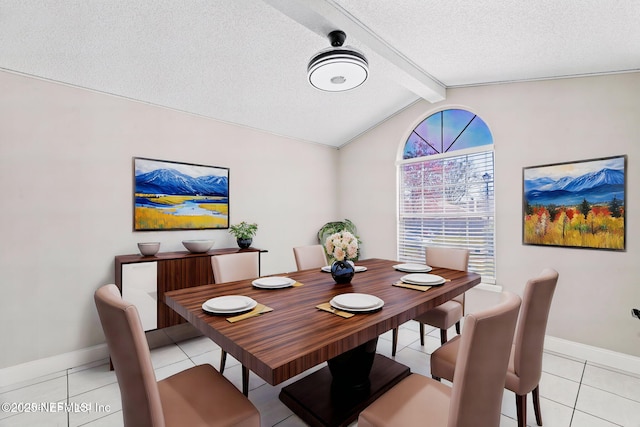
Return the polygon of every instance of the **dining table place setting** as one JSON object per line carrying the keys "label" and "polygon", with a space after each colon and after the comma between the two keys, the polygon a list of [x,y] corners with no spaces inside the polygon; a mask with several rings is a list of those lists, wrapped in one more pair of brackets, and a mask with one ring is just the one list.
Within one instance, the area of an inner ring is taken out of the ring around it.
{"label": "dining table place setting", "polygon": [[254,317],[273,310],[273,309],[257,302],[252,298],[241,295],[226,295],[207,300],[202,305],[203,311],[208,314],[222,316],[231,316],[226,319],[232,323],[252,317]]}
{"label": "dining table place setting", "polygon": [[[438,275],[426,273],[411,273],[401,277],[399,281],[392,284],[394,286],[421,291],[424,292],[435,286],[440,286],[450,280]],[[428,271],[431,271],[430,266]]]}
{"label": "dining table place setting", "polygon": [[427,273],[431,271],[432,267],[425,264],[411,263],[405,263],[393,265],[393,268],[399,271],[409,273]]}
{"label": "dining table place setting", "polygon": [[252,281],[253,287],[261,289],[280,289],[292,287],[296,287],[303,286],[303,284],[295,280],[288,277],[280,276],[268,276],[266,277],[261,277]]}
{"label": "dining table place setting", "polygon": [[349,318],[356,314],[378,312],[384,305],[384,301],[376,296],[368,294],[358,293],[344,293],[333,297],[328,303],[324,303],[315,307],[318,309],[332,313],[342,317]]}

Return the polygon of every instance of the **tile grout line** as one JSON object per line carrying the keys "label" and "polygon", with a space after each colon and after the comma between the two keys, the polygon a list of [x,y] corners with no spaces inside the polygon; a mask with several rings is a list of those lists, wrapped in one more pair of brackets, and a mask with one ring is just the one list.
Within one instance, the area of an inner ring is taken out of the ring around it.
{"label": "tile grout line", "polygon": [[573,404],[573,409],[571,413],[570,426],[573,424],[573,420],[575,413],[580,392],[586,369],[586,365],[587,363],[585,360],[583,363],[583,368],[579,383],[578,384],[578,389],[577,391],[575,400]]}
{"label": "tile grout line", "polygon": [[[586,387],[589,387],[600,391],[620,398],[621,399],[627,400],[632,402],[636,402],[640,403],[640,400],[620,394],[614,391],[605,388],[601,388],[594,385],[589,385],[585,384]],[[610,368],[600,366],[589,362],[590,361],[585,361],[585,371],[587,366],[589,365],[595,368],[604,370],[615,374],[633,378],[637,378],[635,375],[629,374],[613,369],[608,369]]]}

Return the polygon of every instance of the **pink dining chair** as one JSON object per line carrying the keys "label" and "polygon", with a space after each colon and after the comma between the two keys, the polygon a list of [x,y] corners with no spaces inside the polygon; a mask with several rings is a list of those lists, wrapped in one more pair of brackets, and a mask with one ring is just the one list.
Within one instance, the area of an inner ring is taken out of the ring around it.
{"label": "pink dining chair", "polygon": [[500,422],[501,404],[511,344],[521,303],[521,298],[512,293],[504,292],[500,303],[489,309],[467,315],[465,319],[465,327],[460,336],[460,351],[456,361],[458,368],[453,379],[451,387],[435,380],[418,374],[411,374],[384,394],[359,414],[358,427],[387,426],[475,427],[498,427]]}
{"label": "pink dining chair", "polygon": [[[532,393],[534,409],[537,425],[542,425],[539,397],[539,382],[541,377],[544,339],[548,317],[552,300],[559,276],[557,271],[547,268],[542,271],[540,275],[528,281],[525,287],[522,306],[517,329],[511,351],[511,355],[506,377],[505,388],[515,393],[517,410],[518,426],[522,427],[526,426],[526,402],[528,393]],[[449,380],[455,377],[457,361],[457,355],[460,351],[461,341],[456,337],[436,350],[431,356],[431,368],[432,376],[437,379],[442,378]]]}
{"label": "pink dining chair", "polygon": [[136,307],[122,299],[118,288],[112,284],[100,287],[94,294],[95,303],[106,339],[115,371],[121,396],[124,427],[218,426],[223,425],[246,426],[260,426],[260,414],[254,405],[230,382],[209,364],[192,367],[159,381],[156,380],[148,345]]}
{"label": "pink dining chair", "polygon": [[323,245],[310,245],[306,246],[294,247],[293,250],[297,268],[298,271],[317,268],[320,268],[327,265],[327,261],[325,251]]}
{"label": "pink dining chair", "polygon": [[[413,320],[419,321],[420,343],[424,347],[425,323],[440,329],[441,345],[448,341],[447,332],[449,328],[455,325],[456,331],[460,335],[460,321],[464,314],[465,297],[463,293],[417,317]],[[463,271],[468,271],[469,250],[456,248],[427,247],[425,250],[425,263],[430,266]],[[397,348],[398,334],[398,328],[394,328],[392,335],[392,355],[395,356]]]}
{"label": "pink dining chair", "polygon": [[211,261],[214,279],[215,283],[220,283],[257,278],[259,275],[259,252],[242,252],[240,253],[212,256]]}
{"label": "pink dining chair", "polygon": [[[214,279],[214,283],[222,283],[257,278],[259,275],[259,252],[248,252],[244,253],[240,253],[212,256],[211,261]],[[242,384],[243,392],[247,397],[248,393],[248,386],[249,370],[243,364],[242,369]],[[227,356],[227,351],[221,350],[220,373],[224,372]]]}

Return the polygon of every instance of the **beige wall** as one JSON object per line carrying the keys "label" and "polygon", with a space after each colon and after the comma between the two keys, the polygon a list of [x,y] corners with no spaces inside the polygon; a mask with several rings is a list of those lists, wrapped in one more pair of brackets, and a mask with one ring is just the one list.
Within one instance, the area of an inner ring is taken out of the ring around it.
{"label": "beige wall", "polygon": [[[3,189],[0,216],[0,264],[1,278],[0,321],[3,325],[0,369],[80,349],[104,342],[91,297],[99,285],[113,281],[113,255],[137,252],[136,241],[162,241],[162,251],[182,250],[181,239],[213,237],[218,248],[235,245],[227,231],[132,232],[131,223],[132,157],[137,156],[230,167],[232,222],[255,221],[261,225],[254,245],[270,250],[264,257],[264,273],[276,273],[295,269],[291,246],[315,243],[315,231],[326,221],[349,217],[358,225],[365,257],[396,257],[396,158],[405,138],[418,122],[436,110],[458,106],[478,113],[491,127],[496,144],[496,179],[498,284],[520,294],[526,279],[548,265],[561,271],[548,332],[553,336],[640,357],[640,322],[629,315],[631,306],[640,306],[638,207],[635,202],[640,174],[637,164],[640,147],[640,74],[636,74],[490,86],[449,90],[447,101],[435,105],[423,102],[415,104],[338,151],[145,104],[0,71],[0,183]],[[521,167],[619,154],[628,154],[627,253],[525,246],[521,245]]]}
{"label": "beige wall", "polygon": [[[396,170],[394,162],[408,134],[418,122],[437,110],[454,107],[466,108],[482,117],[492,130],[495,144],[495,171],[497,282],[505,289],[521,294],[526,280],[548,266],[559,270],[560,280],[551,310],[548,335],[629,355],[640,356],[640,321],[631,317],[630,308],[640,306],[640,240],[638,195],[640,179],[640,73],[500,85],[449,90],[446,101],[437,104],[417,103],[340,150],[340,169],[343,183],[352,182],[340,196],[341,214],[357,223],[364,245],[364,257],[394,257],[396,233]],[[521,229],[522,167],[535,165],[610,156],[628,154],[627,252],[621,252],[528,246],[522,245]]]}
{"label": "beige wall", "polygon": [[114,255],[137,253],[136,243],[142,241],[161,241],[161,251],[184,250],[180,241],[193,238],[214,238],[216,247],[235,246],[235,242],[226,230],[202,231],[132,232],[132,157],[136,156],[230,167],[230,212],[232,224],[244,220],[257,222],[260,227],[253,245],[269,250],[263,257],[263,273],[275,273],[296,269],[291,247],[315,242],[315,233],[324,222],[340,219],[333,197],[336,183],[338,151],[328,147],[306,143],[124,99],[0,71],[0,183],[2,187],[0,209],[0,272],[1,282],[0,313],[1,335],[0,368],[70,352],[104,342],[92,299],[95,288],[114,280]]}

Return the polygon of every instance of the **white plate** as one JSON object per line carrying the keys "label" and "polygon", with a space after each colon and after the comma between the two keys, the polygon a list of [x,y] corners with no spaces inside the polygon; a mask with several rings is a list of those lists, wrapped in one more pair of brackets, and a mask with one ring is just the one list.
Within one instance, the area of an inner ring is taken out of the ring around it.
{"label": "white plate", "polygon": [[366,312],[375,311],[383,307],[384,301],[376,296],[365,294],[352,293],[350,294],[342,294],[335,297],[330,301],[330,305],[335,308],[346,311],[355,312]]}
{"label": "white plate", "polygon": [[[367,267],[363,266],[354,266],[354,270],[356,273],[366,271],[367,269]],[[320,269],[324,272],[331,272],[331,266],[324,266]]]}
{"label": "white plate", "polygon": [[412,274],[409,274],[402,277],[401,281],[406,283],[418,285],[431,285],[429,286],[439,285],[445,283],[445,279],[442,277],[437,275],[420,273],[416,273]]}
{"label": "white plate", "polygon": [[273,276],[271,277],[265,277],[257,279],[252,282],[253,286],[258,288],[271,289],[275,289],[291,287],[296,281],[287,277]]}
{"label": "white plate", "polygon": [[213,313],[224,314],[236,313],[253,309],[257,304],[257,302],[251,298],[239,295],[229,295],[210,299],[203,303],[202,307],[205,311]]}
{"label": "white plate", "polygon": [[342,308],[349,309],[371,309],[379,304],[383,300],[373,295],[358,293],[346,293],[335,296],[331,301],[332,305],[334,304]]}
{"label": "white plate", "polygon": [[408,264],[401,264],[395,265],[392,267],[399,271],[411,273],[427,273],[433,269],[429,266],[424,264],[406,263]]}

